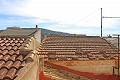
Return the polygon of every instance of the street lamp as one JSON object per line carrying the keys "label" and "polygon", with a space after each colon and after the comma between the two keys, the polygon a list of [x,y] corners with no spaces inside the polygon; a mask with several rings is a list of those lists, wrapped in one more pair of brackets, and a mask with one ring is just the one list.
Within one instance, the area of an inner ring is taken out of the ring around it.
{"label": "street lamp", "polygon": [[120,34],[113,34],[113,36],[118,36],[118,53],[117,51],[118,55],[118,78],[119,76],[119,60],[120,62],[119,57],[120,57],[119,52],[119,40]]}

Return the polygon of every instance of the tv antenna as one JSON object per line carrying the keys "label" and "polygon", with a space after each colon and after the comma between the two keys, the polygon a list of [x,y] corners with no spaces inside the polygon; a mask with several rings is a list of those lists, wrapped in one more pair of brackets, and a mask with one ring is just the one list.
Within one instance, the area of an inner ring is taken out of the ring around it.
{"label": "tv antenna", "polygon": [[103,19],[104,18],[120,18],[120,17],[108,17],[102,16],[102,7],[101,9],[101,38],[103,35],[103,25],[102,27],[103,23],[102,25]]}
{"label": "tv antenna", "polygon": [[[118,34],[117,34],[113,36],[118,36],[118,67],[117,65],[118,69],[117,67],[118,71],[118,78],[120,74],[119,70],[120,70],[119,68],[120,66],[120,64],[119,60],[120,62],[119,58],[120,60],[119,48],[119,39],[120,35]],[[105,18],[120,18],[120,17],[108,17],[102,16],[102,7],[101,9],[101,38],[102,36],[102,19]]]}

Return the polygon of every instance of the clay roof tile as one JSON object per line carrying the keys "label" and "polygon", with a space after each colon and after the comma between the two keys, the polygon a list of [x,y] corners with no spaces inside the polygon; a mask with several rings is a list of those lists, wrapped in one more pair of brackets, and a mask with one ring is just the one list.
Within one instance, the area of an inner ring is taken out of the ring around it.
{"label": "clay roof tile", "polygon": [[7,38],[3,38],[4,42],[6,39]]}
{"label": "clay roof tile", "polygon": [[5,64],[5,61],[0,61],[0,69],[2,65]]}
{"label": "clay roof tile", "polygon": [[3,50],[7,47],[5,46],[3,46],[2,45],[1,50]]}
{"label": "clay roof tile", "polygon": [[15,61],[15,60],[17,56],[18,55],[13,55],[8,59],[14,61]]}
{"label": "clay roof tile", "polygon": [[17,50],[16,49],[15,54],[19,54],[19,50]]}
{"label": "clay roof tile", "polygon": [[20,66],[20,68],[24,67],[25,65],[25,61],[23,61]]}
{"label": "clay roof tile", "polygon": [[9,46],[10,44],[10,42],[6,43],[6,46]]}
{"label": "clay roof tile", "polygon": [[0,71],[0,80],[4,80],[3,79],[8,70],[6,68],[2,68]]}
{"label": "clay roof tile", "polygon": [[16,46],[19,47],[21,46],[21,43],[17,43]]}
{"label": "clay roof tile", "polygon": [[11,68],[7,73],[4,78],[4,79],[13,80],[17,71],[15,68]]}
{"label": "clay roof tile", "polygon": [[16,52],[14,50],[10,50],[8,53],[11,55],[12,55]]}
{"label": "clay roof tile", "polygon": [[2,53],[1,55],[0,53],[0,60],[3,56]]}
{"label": "clay roof tile", "polygon": [[10,50],[13,48],[11,46],[6,46],[8,47],[5,49]]}
{"label": "clay roof tile", "polygon": [[14,68],[18,69],[20,67],[21,63],[20,61],[15,61],[13,65],[12,64],[12,68]]}
{"label": "clay roof tile", "polygon": [[11,43],[12,48],[14,45],[15,47],[15,43]]}
{"label": "clay roof tile", "polygon": [[12,49],[16,51],[17,49],[18,51],[18,47],[16,46],[12,47]]}
{"label": "clay roof tile", "polygon": [[7,55],[3,56],[1,60],[7,61],[10,57],[10,55]]}
{"label": "clay roof tile", "polygon": [[23,46],[24,42],[25,42],[26,38],[17,38],[9,37],[11,38],[4,37],[6,38],[2,37],[4,38],[0,38],[0,80],[14,80],[16,76],[16,73],[21,70],[21,68],[25,66],[25,63],[24,58],[28,55],[31,50],[20,51],[20,46]]}
{"label": "clay roof tile", "polygon": [[12,67],[13,61],[8,61],[1,67],[3,68],[10,69],[11,65]]}
{"label": "clay roof tile", "polygon": [[1,52],[3,53],[1,54],[6,55],[8,52],[8,50],[5,50]]}
{"label": "clay roof tile", "polygon": [[0,46],[4,46],[5,44],[6,43],[1,43]]}
{"label": "clay roof tile", "polygon": [[16,61],[23,61],[23,57],[24,56],[20,55],[16,58]]}

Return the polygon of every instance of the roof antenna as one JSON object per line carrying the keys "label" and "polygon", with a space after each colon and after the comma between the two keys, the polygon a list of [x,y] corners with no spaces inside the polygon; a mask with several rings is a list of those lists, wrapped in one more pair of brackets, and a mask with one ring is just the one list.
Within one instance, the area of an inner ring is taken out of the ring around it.
{"label": "roof antenna", "polygon": [[101,10],[101,38],[103,33],[102,32],[102,17],[103,19],[102,14],[102,7]]}

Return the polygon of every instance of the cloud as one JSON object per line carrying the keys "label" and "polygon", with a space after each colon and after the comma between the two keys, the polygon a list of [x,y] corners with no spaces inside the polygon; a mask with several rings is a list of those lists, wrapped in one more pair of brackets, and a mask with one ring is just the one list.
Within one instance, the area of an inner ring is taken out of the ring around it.
{"label": "cloud", "polygon": [[[16,0],[13,2],[10,0],[2,0],[3,5],[2,8],[1,12],[4,12],[5,10],[5,13],[10,14],[26,16],[30,16],[37,17],[41,19],[47,19],[58,22],[62,24],[66,24],[77,25],[81,26],[82,25],[88,25],[95,26],[100,24],[100,8],[99,10],[97,9],[101,7],[101,4],[103,8],[104,6],[103,10],[104,12],[102,13],[106,16],[109,15],[107,16],[119,15],[120,13],[119,11],[118,13],[118,7],[120,7],[118,4],[118,1],[120,0],[113,1],[115,0],[112,0],[108,2],[108,0],[102,1],[104,0],[98,0],[96,3],[96,0],[89,0],[91,1],[85,0],[84,1],[78,0],[58,0],[60,1],[56,0],[20,0],[22,1]],[[90,17],[85,17],[90,14],[92,15],[88,16]],[[91,14],[94,11],[97,11],[92,14]],[[114,8],[110,8],[113,6],[114,6]],[[84,20],[80,20],[84,18]],[[112,13],[112,14],[109,13],[113,12]]]}
{"label": "cloud", "polygon": [[6,27],[18,26],[23,27],[35,27],[35,25],[39,25],[40,26],[41,25],[45,27],[46,25],[46,27],[50,25],[54,25],[57,24],[57,23],[47,19],[42,19],[35,17],[27,17],[23,16],[11,15],[1,15],[0,13],[0,26],[1,26],[0,28],[1,28],[2,29],[1,27],[3,27],[4,27],[5,30]]}

